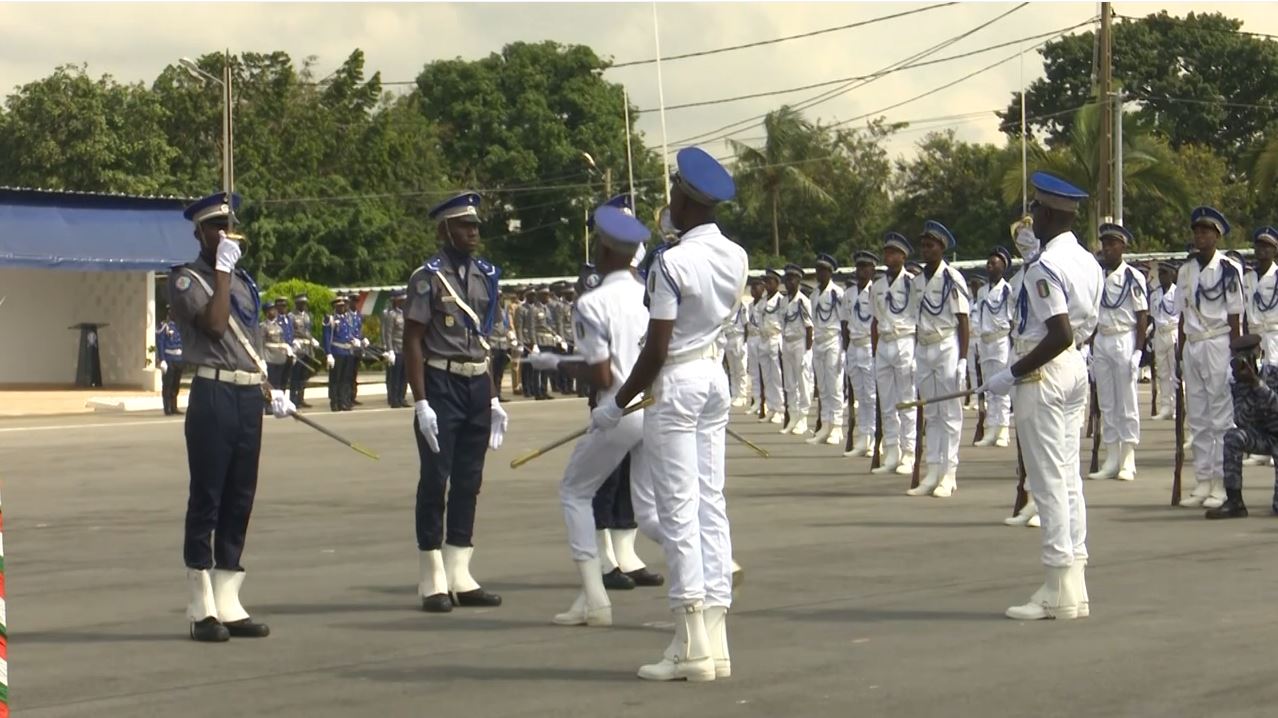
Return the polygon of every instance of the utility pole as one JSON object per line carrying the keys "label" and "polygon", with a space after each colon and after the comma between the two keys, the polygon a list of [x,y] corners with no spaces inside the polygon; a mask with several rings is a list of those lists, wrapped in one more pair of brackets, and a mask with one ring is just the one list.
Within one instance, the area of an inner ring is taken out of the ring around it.
{"label": "utility pole", "polygon": [[612,187],[612,168],[606,168],[604,174],[604,179],[605,199],[609,199],[613,196]]}
{"label": "utility pole", "polygon": [[[1095,193],[1097,218],[1100,222],[1111,221],[1113,216],[1113,149],[1114,121],[1112,95],[1112,13],[1111,2],[1101,2],[1100,28],[1098,36],[1099,50],[1099,74],[1096,100],[1100,106],[1100,124],[1098,176],[1098,186]],[[1093,235],[1097,227],[1090,227],[1088,232]]]}
{"label": "utility pole", "polygon": [[1123,182],[1124,178],[1123,165],[1123,93],[1120,89],[1114,93],[1113,102],[1114,131],[1113,152],[1113,204],[1112,208],[1114,219],[1119,224],[1123,224]]}

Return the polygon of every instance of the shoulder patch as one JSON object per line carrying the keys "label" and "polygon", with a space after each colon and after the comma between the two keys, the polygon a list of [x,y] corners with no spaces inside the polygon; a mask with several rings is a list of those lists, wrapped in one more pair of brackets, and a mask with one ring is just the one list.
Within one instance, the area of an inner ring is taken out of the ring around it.
{"label": "shoulder patch", "polygon": [[427,294],[430,288],[430,281],[428,277],[423,277],[418,279],[414,282],[413,289],[416,294],[421,295]]}
{"label": "shoulder patch", "polygon": [[189,289],[192,283],[191,277],[185,274],[180,274],[175,280],[174,284],[176,289],[183,292]]}
{"label": "shoulder patch", "polygon": [[1042,298],[1046,298],[1050,296],[1050,285],[1046,278],[1040,278],[1036,284],[1036,288],[1038,295]]}

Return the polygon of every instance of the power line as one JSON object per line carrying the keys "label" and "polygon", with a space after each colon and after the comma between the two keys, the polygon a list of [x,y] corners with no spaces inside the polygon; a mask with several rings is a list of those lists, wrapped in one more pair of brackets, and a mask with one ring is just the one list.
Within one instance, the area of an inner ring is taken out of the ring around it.
{"label": "power line", "polygon": [[[1278,35],[1242,30],[1241,29],[1227,30],[1219,28],[1194,28],[1197,29],[1214,30],[1223,33],[1239,34],[1264,38],[1272,40],[1278,40]],[[1150,19],[1147,17],[1142,17],[1132,16],[1115,13],[1113,17],[1118,19],[1141,22]],[[1175,19],[1182,20],[1182,18],[1175,18],[1171,16]]]}
{"label": "power line", "polygon": [[1233,102],[1222,99],[1204,99],[1146,95],[1124,92],[1125,96],[1135,100],[1150,102],[1175,102],[1189,104],[1214,105],[1251,109],[1257,109],[1278,110],[1278,105]]}
{"label": "power line", "polygon": [[[900,18],[958,4],[957,2],[947,2],[883,16],[844,25],[820,29],[798,34],[714,49],[669,56],[659,58],[663,62],[667,62],[769,45],[797,39],[803,39],[833,32],[867,26],[881,22]],[[656,63],[656,58],[612,64],[608,69],[615,69]]]}
{"label": "power line", "polygon": [[[844,77],[800,86],[723,98],[686,103],[665,107],[666,112],[677,110],[713,105],[790,93],[832,85],[881,77],[892,73],[934,65],[961,59],[1029,41],[1057,35],[1094,23],[1093,19],[1070,26],[1002,43],[959,54],[901,66],[867,75]],[[637,109],[636,114],[657,112],[660,108]]]}
{"label": "power line", "polygon": [[[882,77],[886,71],[927,57],[967,37],[1025,7],[1030,3],[1024,2],[973,28],[878,70],[871,79],[846,84],[840,87],[819,94],[795,104],[792,108],[797,111],[807,109],[827,101],[852,89],[858,89]],[[672,145],[682,145],[697,141],[707,142],[729,137],[761,124],[759,121],[767,117],[769,113],[763,114],[732,123],[716,129],[671,142]]]}

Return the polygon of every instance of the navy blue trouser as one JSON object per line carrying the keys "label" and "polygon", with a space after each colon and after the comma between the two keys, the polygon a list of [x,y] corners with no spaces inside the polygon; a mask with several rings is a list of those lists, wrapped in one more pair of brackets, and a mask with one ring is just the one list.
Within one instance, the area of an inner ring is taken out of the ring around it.
{"label": "navy blue trouser", "polygon": [[394,407],[404,406],[406,395],[406,377],[402,351],[396,353],[395,362],[386,368],[387,401],[389,406]]}
{"label": "navy blue trouser", "polygon": [[311,371],[301,359],[301,354],[293,364],[290,372],[289,383],[289,388],[290,400],[296,405],[300,405],[304,400],[306,384],[311,375]]}
{"label": "navy blue trouser", "polygon": [[241,558],[257,485],[264,404],[260,386],[240,386],[198,377],[192,381],[185,423],[185,431],[190,478],[189,498],[185,522],[184,559],[188,568],[241,570]]}
{"label": "navy blue trouser", "polygon": [[[471,547],[477,501],[491,426],[491,382],[488,374],[468,378],[430,367],[425,368],[426,396],[438,419],[440,453],[432,453],[414,420],[414,431],[420,459],[420,472],[416,500],[416,535],[419,550],[438,550],[444,542],[457,547]],[[445,509],[447,514],[445,535]]]}
{"label": "navy blue trouser", "polygon": [[592,502],[597,530],[608,529],[637,529],[638,525],[635,518],[631,493],[630,468],[630,457],[628,453],[618,466],[597,490]]}

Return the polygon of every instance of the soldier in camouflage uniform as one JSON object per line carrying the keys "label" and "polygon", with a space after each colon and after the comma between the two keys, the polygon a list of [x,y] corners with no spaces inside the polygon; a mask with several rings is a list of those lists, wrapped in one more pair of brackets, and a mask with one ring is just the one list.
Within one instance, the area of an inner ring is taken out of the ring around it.
{"label": "soldier in camouflage uniform", "polygon": [[[1246,454],[1271,456],[1278,453],[1278,366],[1266,364],[1257,370],[1262,337],[1249,333],[1231,341],[1231,364],[1234,380],[1231,386],[1235,427],[1226,431],[1224,438],[1223,474],[1226,498],[1221,506],[1207,511],[1204,517],[1211,519],[1245,518],[1248,514],[1242,495],[1242,461]],[[1275,490],[1272,508],[1278,514],[1278,468],[1275,472]]]}

